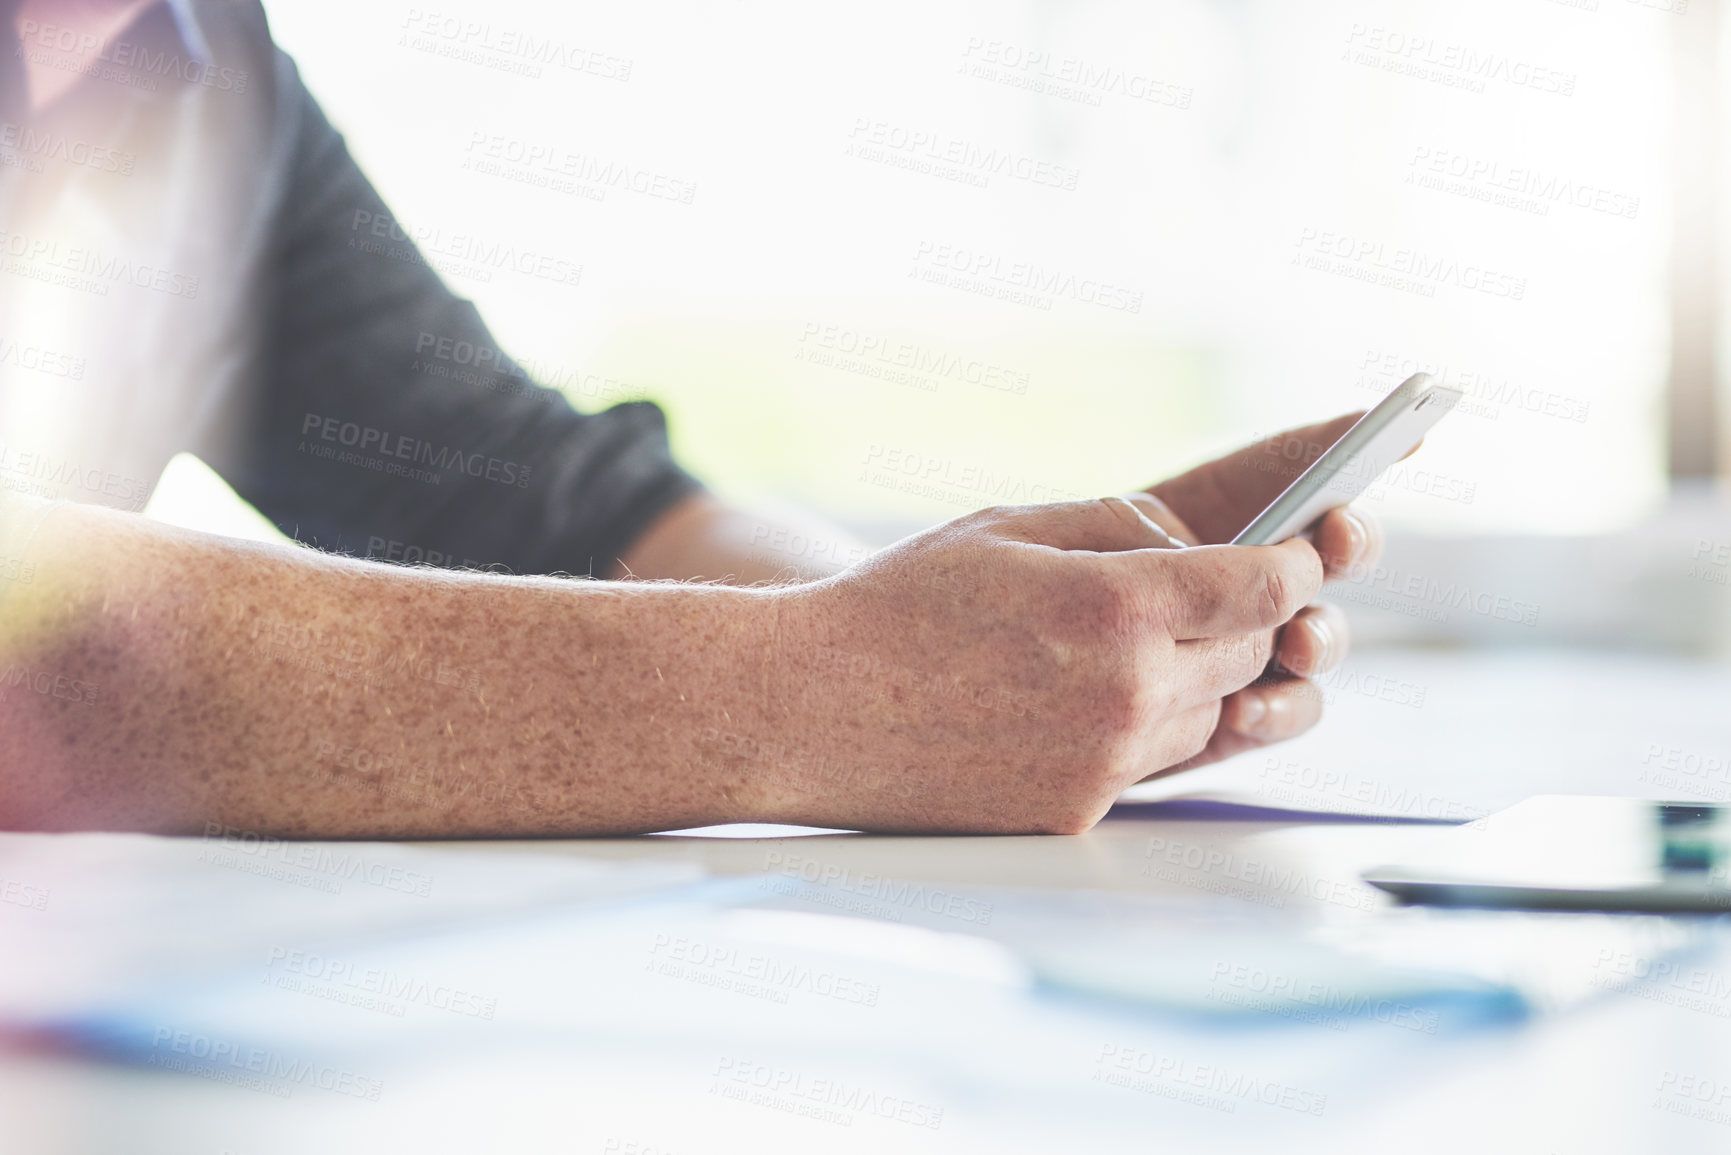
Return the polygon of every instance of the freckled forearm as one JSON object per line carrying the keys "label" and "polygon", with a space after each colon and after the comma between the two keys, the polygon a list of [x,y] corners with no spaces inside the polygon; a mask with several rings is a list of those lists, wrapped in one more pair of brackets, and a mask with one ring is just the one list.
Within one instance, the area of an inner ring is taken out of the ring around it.
{"label": "freckled forearm", "polygon": [[791,513],[770,517],[735,508],[707,494],[697,494],[674,507],[647,530],[627,554],[613,576],[658,579],[721,581],[734,585],[781,584],[814,581],[833,575],[869,556],[872,550],[847,532],[812,517]]}
{"label": "freckled forearm", "polygon": [[749,769],[702,740],[719,725],[755,734],[772,724],[762,677],[773,658],[775,593],[654,583],[603,583],[405,570],[287,549],[242,546],[103,511],[67,506],[44,523],[31,550],[37,579],[5,601],[0,620],[0,824],[14,828],[197,831],[209,823],[288,836],[375,837],[601,833],[670,828],[758,817],[762,805]]}

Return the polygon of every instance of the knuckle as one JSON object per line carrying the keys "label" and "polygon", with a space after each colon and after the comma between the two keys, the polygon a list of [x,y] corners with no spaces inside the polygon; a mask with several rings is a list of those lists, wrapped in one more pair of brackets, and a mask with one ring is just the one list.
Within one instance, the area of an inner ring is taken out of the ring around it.
{"label": "knuckle", "polygon": [[1119,521],[1138,523],[1141,516],[1140,511],[1123,495],[1107,495],[1093,499],[1089,507],[1091,512],[1101,513]]}
{"label": "knuckle", "polygon": [[1139,670],[1133,661],[1120,660],[1112,663],[1102,679],[1096,697],[1100,733],[1114,743],[1139,732],[1151,711],[1158,708],[1159,687]]}
{"label": "knuckle", "polygon": [[1166,510],[1164,503],[1150,493],[1143,491],[1136,491],[1120,495],[1120,499],[1128,503],[1144,516],[1157,521],[1156,515]]}
{"label": "knuckle", "polygon": [[990,506],[970,512],[957,519],[955,523],[981,529],[992,529],[1001,528],[1013,521],[1016,511],[1013,507],[1001,506]]}
{"label": "knuckle", "polygon": [[1278,645],[1278,635],[1273,631],[1262,631],[1251,635],[1252,660],[1256,671],[1259,672],[1264,669],[1273,661]]}
{"label": "knuckle", "polygon": [[1257,594],[1262,629],[1271,629],[1287,621],[1303,608],[1320,587],[1323,576],[1321,557],[1312,549],[1305,548],[1300,561],[1288,553],[1264,570]]}
{"label": "knuckle", "polygon": [[1245,636],[1235,648],[1235,653],[1239,658],[1232,671],[1242,684],[1247,684],[1259,677],[1273,661],[1277,647],[1276,636],[1272,631],[1259,631]]}
{"label": "knuckle", "polygon": [[1209,568],[1200,560],[1178,555],[1157,554],[1150,560],[1155,577],[1147,592],[1154,613],[1153,618],[1165,635],[1171,636],[1185,622],[1195,620],[1214,620],[1230,604],[1234,595],[1226,589],[1228,582],[1224,573]]}
{"label": "knuckle", "polygon": [[1111,529],[1120,532],[1128,530],[1133,540],[1144,541],[1167,536],[1138,503],[1124,495],[1112,495],[1096,499],[1094,506],[1100,516],[1106,519]]}
{"label": "knuckle", "polygon": [[1253,679],[1261,668],[1258,642],[1259,634],[1250,634],[1225,640],[1220,643],[1213,662],[1211,684],[1221,687],[1223,691],[1228,688],[1235,689],[1244,685]]}
{"label": "knuckle", "polygon": [[1263,630],[1271,629],[1288,619],[1297,607],[1290,605],[1293,599],[1292,584],[1285,572],[1276,566],[1265,573],[1261,589],[1258,594],[1258,621]]}

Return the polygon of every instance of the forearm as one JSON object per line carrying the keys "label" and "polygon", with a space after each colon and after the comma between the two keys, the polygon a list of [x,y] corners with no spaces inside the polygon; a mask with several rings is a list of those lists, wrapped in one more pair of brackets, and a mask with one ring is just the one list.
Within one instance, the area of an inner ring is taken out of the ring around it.
{"label": "forearm", "polygon": [[504,577],[380,566],[301,550],[244,546],[101,510],[68,505],[46,518],[31,549],[32,581],[12,587],[0,608],[0,827],[196,831],[209,822],[286,836],[379,837],[642,831],[759,818],[764,804],[749,764],[719,757],[705,732],[764,733],[778,609],[774,593],[721,587]]}
{"label": "forearm", "polygon": [[624,564],[609,576],[692,581],[719,581],[734,585],[781,584],[816,580],[833,575],[868,556],[873,551],[846,532],[810,516],[787,513],[770,516],[751,513],[729,505],[708,494],[698,494],[683,501],[657,520],[626,553]]}

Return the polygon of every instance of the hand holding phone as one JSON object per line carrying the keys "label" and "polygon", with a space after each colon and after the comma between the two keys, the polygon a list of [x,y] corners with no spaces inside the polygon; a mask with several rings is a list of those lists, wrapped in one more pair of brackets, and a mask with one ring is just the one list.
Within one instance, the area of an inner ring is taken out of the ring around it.
{"label": "hand holding phone", "polygon": [[1365,491],[1387,468],[1413,451],[1432,427],[1462,399],[1458,390],[1434,384],[1428,374],[1418,373],[1401,383],[1355,424],[1231,541],[1233,545],[1273,545],[1299,534],[1332,509],[1347,505]]}

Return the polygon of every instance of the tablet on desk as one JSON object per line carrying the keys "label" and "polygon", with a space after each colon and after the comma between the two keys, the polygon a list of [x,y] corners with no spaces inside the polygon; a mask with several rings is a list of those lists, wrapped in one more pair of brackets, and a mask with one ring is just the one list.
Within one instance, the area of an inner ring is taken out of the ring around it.
{"label": "tablet on desk", "polygon": [[1406,902],[1432,905],[1567,910],[1724,913],[1731,910],[1731,807],[1695,802],[1659,802],[1612,797],[1541,795],[1481,820],[1438,834],[1428,850],[1414,855],[1410,862],[1367,871],[1365,880]]}

